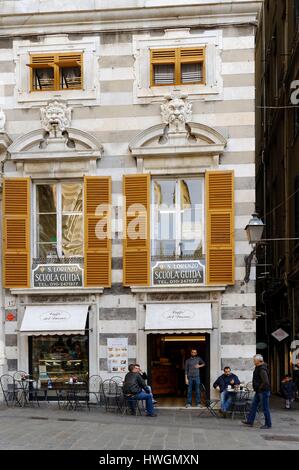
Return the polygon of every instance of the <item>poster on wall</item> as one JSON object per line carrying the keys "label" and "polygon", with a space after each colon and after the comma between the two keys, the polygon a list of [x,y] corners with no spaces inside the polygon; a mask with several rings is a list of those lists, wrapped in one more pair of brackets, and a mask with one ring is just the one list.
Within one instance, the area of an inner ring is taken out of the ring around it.
{"label": "poster on wall", "polygon": [[111,373],[124,373],[128,372],[128,338],[107,338],[107,349],[108,371]]}

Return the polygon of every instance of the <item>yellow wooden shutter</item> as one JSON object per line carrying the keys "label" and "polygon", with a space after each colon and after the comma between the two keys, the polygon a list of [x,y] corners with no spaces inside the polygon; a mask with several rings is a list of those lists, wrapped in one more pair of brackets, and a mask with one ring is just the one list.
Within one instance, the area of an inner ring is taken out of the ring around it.
{"label": "yellow wooden shutter", "polygon": [[111,177],[85,177],[84,182],[84,271],[85,287],[111,287],[111,192]]}
{"label": "yellow wooden shutter", "polygon": [[125,208],[124,221],[123,263],[123,284],[126,286],[146,286],[150,285],[150,174],[138,174],[136,175],[125,175],[123,181],[123,191],[125,199],[124,210]]}
{"label": "yellow wooden shutter", "polygon": [[233,285],[235,281],[234,268],[234,173],[231,171],[215,171],[206,173],[206,193],[207,215],[207,281],[210,284],[225,285]]}
{"label": "yellow wooden shutter", "polygon": [[8,178],[4,180],[3,193],[3,279],[5,288],[30,288],[30,178]]}

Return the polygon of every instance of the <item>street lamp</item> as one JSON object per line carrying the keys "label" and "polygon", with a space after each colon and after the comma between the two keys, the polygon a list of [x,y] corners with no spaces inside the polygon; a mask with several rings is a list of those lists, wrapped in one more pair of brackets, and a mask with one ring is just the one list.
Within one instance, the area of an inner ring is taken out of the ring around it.
{"label": "street lamp", "polygon": [[249,243],[253,245],[261,241],[261,240],[265,226],[265,225],[260,218],[259,218],[257,213],[252,214],[252,218],[249,222],[245,229],[248,239]]}
{"label": "street lamp", "polygon": [[254,213],[251,219],[245,229],[249,243],[254,246],[252,251],[249,256],[245,256],[245,262],[246,272],[244,280],[245,283],[248,284],[250,280],[250,276],[251,268],[252,261],[256,253],[257,244],[261,241],[265,225],[262,221],[258,216],[258,214]]}

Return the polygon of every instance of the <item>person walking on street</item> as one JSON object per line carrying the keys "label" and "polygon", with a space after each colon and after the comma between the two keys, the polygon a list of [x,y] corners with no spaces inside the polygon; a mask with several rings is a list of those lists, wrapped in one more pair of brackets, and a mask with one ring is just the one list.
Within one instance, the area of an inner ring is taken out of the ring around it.
{"label": "person walking on street", "polygon": [[255,392],[255,395],[246,421],[241,421],[244,425],[252,427],[254,423],[258,409],[261,405],[263,407],[263,411],[265,418],[265,425],[260,428],[263,429],[268,429],[272,428],[272,424],[269,403],[271,393],[271,389],[268,368],[264,361],[263,356],[258,354],[254,356],[253,360],[254,360],[255,369],[253,373],[253,388]]}
{"label": "person walking on street", "polygon": [[205,362],[199,357],[196,349],[192,349],[190,358],[186,360],[185,365],[185,381],[188,388],[187,401],[186,408],[192,408],[192,401],[193,385],[195,388],[195,392],[196,406],[201,407],[200,381],[200,369],[205,367]]}

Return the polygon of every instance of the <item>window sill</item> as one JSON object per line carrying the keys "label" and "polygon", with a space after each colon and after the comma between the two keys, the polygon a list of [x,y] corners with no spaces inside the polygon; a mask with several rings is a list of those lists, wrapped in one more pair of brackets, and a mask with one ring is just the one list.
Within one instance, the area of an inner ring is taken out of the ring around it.
{"label": "window sill", "polygon": [[220,292],[224,292],[227,286],[159,286],[139,287],[131,286],[132,293],[140,294],[141,293],[172,293],[176,292],[183,293],[197,293]]}
{"label": "window sill", "polygon": [[92,294],[103,294],[104,288],[102,287],[95,288],[14,288],[10,289],[12,295],[46,295],[44,294],[53,295],[62,295],[69,294],[73,295]]}

